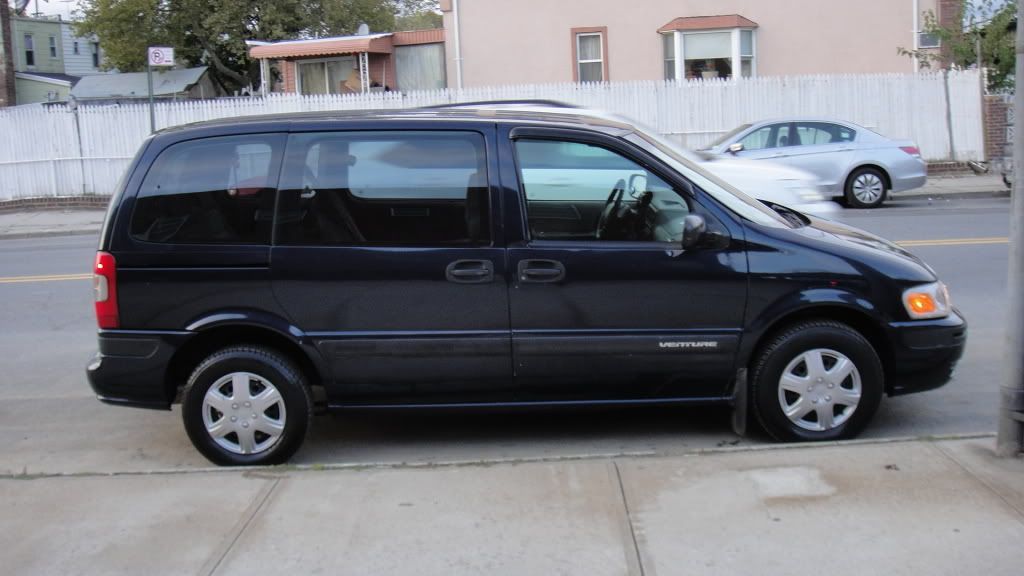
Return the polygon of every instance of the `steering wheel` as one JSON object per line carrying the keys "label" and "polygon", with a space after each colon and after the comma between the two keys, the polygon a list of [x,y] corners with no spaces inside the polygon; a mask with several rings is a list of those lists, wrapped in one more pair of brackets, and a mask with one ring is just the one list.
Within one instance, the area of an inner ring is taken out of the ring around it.
{"label": "steering wheel", "polygon": [[619,179],[611,191],[607,199],[599,220],[596,233],[596,237],[600,239],[604,237],[613,224],[616,224],[621,217],[620,210],[626,186],[625,179]]}

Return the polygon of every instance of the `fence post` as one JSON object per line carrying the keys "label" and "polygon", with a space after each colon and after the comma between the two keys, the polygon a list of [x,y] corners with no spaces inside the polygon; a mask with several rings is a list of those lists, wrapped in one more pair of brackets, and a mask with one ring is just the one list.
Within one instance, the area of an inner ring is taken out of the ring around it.
{"label": "fence post", "polygon": [[949,151],[950,159],[955,163],[957,159],[955,144],[955,140],[952,122],[952,115],[949,82],[949,69],[943,69],[943,83],[945,99],[945,106]]}

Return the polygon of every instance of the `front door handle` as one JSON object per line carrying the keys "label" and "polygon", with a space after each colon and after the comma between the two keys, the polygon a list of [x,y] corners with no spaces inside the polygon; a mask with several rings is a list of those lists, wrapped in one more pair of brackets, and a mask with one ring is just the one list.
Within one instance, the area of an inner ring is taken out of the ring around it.
{"label": "front door handle", "polygon": [[488,260],[458,260],[449,264],[446,269],[446,277],[448,281],[456,283],[488,283],[493,281],[494,277],[494,270],[493,263]]}
{"label": "front door handle", "polygon": [[518,264],[518,271],[519,281],[523,283],[554,283],[563,280],[565,276],[565,266],[560,262],[552,260],[536,259],[529,259],[527,260],[521,260]]}

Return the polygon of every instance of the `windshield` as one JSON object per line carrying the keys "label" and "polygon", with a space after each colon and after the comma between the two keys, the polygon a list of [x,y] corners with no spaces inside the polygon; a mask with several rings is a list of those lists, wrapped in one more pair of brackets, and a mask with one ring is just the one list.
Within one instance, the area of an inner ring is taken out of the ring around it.
{"label": "windshield", "polygon": [[715,140],[700,150],[709,150],[718,146],[730,140],[740,133],[751,127],[751,124],[744,124],[728,132]]}
{"label": "windshield", "polygon": [[702,157],[677,145],[653,132],[638,129],[624,138],[656,156],[731,210],[746,219],[767,226],[790,228],[794,226],[759,201],[745,194],[726,182],[713,175],[701,167]]}

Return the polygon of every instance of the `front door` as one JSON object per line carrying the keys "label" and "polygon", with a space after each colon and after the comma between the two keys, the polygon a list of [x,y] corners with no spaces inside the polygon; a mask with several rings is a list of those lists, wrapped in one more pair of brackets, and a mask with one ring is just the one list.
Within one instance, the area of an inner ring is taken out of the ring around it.
{"label": "front door", "polygon": [[336,404],[480,401],[498,397],[512,385],[505,252],[494,230],[490,178],[494,131],[364,131],[291,134],[285,160],[271,260],[275,295],[297,327],[315,342],[334,374],[328,390],[329,400]]}
{"label": "front door", "polygon": [[[678,397],[719,397],[729,384],[741,331],[746,293],[746,261],[741,242],[742,229],[729,227],[698,203],[690,192],[662,177],[667,171],[646,155],[617,139],[590,132],[520,127],[498,134],[502,145],[502,183],[507,193],[509,249],[510,308],[516,381],[530,397],[557,400],[637,400]],[[703,215],[715,241],[693,250],[682,250],[683,219],[689,214]]]}

